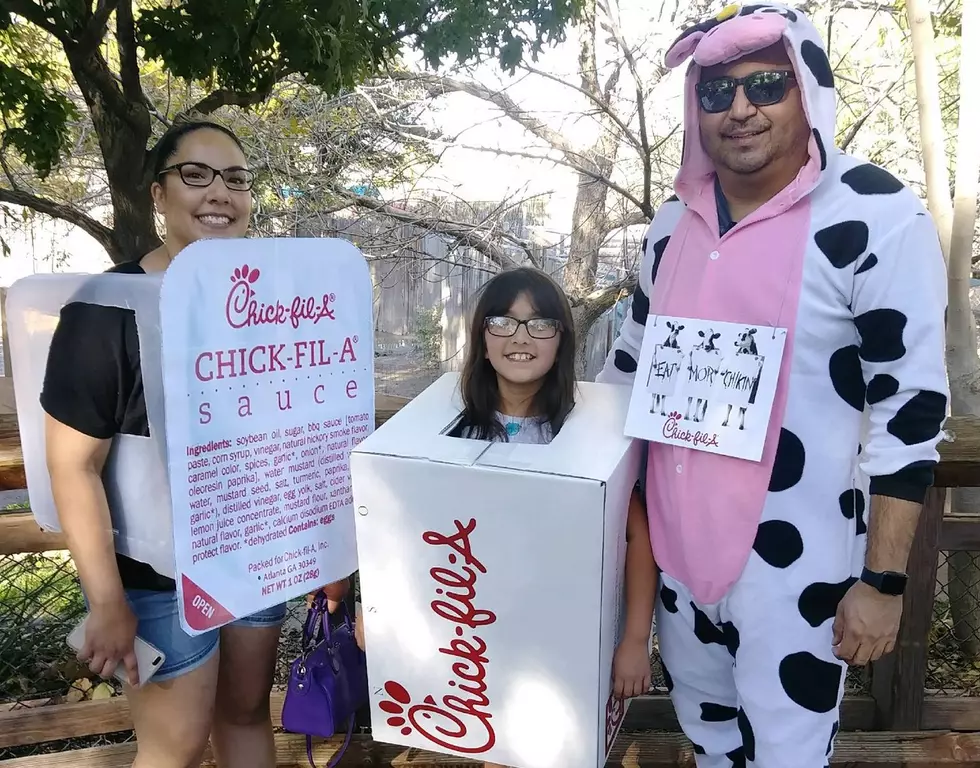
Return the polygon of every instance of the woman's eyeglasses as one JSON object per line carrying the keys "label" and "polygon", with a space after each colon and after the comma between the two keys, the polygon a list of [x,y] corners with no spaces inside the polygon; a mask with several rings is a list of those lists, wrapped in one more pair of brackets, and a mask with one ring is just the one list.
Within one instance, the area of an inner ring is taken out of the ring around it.
{"label": "woman's eyeglasses", "polygon": [[502,337],[509,337],[514,336],[521,325],[525,325],[528,335],[533,338],[540,339],[553,338],[562,327],[561,321],[548,318],[534,318],[527,320],[518,320],[514,318],[505,316],[492,316],[485,319],[484,326],[491,335]]}
{"label": "woman's eyeglasses", "polygon": [[742,78],[718,77],[698,83],[696,89],[701,109],[708,113],[718,113],[726,111],[732,106],[738,87],[743,85],[746,99],[756,107],[773,105],[779,102],[785,97],[788,81],[796,76],[792,72],[776,70],[754,72]]}
{"label": "woman's eyeglasses", "polygon": [[255,173],[247,169],[241,168],[229,168],[221,170],[213,168],[205,164],[194,162],[182,162],[162,169],[160,175],[177,170],[183,183],[193,187],[209,187],[216,177],[220,175],[224,183],[229,190],[240,191],[247,191],[251,189],[255,178]]}

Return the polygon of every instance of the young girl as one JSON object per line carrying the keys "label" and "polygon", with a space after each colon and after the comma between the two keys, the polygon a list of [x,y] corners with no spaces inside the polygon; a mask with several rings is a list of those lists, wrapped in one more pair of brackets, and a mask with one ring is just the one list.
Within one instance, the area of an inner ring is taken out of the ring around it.
{"label": "young girl", "polygon": [[[575,374],[575,331],[570,306],[561,288],[544,273],[536,269],[523,267],[501,272],[485,285],[472,319],[466,360],[460,380],[464,410],[457,436],[486,440],[546,444],[558,433],[574,406]],[[619,698],[645,694],[650,684],[649,644],[657,578],[642,495],[634,488],[628,511],[625,590],[627,603],[625,633],[613,659],[614,694]],[[358,625],[356,635],[363,648],[363,636]],[[503,768],[494,763],[485,763],[486,768]]]}

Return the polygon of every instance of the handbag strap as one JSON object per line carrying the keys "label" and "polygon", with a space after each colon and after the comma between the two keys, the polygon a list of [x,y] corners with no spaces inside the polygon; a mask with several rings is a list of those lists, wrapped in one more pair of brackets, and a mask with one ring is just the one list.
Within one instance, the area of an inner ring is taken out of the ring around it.
{"label": "handbag strap", "polygon": [[[348,719],[348,727],[344,742],[340,749],[328,763],[326,768],[335,768],[345,753],[351,740],[354,727],[355,718],[353,712]],[[312,752],[312,737],[307,734],[306,740],[308,760],[312,768],[317,768]]]}

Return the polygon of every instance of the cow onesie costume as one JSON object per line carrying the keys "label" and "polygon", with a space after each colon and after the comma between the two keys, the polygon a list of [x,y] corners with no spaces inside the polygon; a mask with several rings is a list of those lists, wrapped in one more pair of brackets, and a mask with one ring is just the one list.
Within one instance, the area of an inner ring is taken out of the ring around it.
{"label": "cow onesie costume", "polygon": [[[932,480],[948,395],[944,361],[945,267],[934,223],[915,194],[884,170],[835,149],[835,88],[829,60],[815,26],[797,10],[767,3],[731,8],[683,33],[666,54],[668,68],[694,56],[686,74],[685,145],[673,197],[662,205],[648,229],[630,313],[597,381],[632,384],[648,315],[699,319],[788,329],[762,459],[757,462],[650,441],[645,481],[652,548],[663,575],[655,614],[663,671],[680,723],[695,746],[699,768],[753,765],[768,768],[820,768],[830,761],[847,666],[832,653],[832,627],[838,603],[863,570],[870,493],[921,502]],[[810,129],[808,163],[783,191],[740,223],[732,224],[711,161],[700,146],[696,88],[701,68],[731,61],[781,41],[788,49]]]}

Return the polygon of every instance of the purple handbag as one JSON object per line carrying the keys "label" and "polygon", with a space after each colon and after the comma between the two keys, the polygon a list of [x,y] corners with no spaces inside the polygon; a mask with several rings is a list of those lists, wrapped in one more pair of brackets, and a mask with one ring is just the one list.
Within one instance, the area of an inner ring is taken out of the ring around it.
{"label": "purple handbag", "polygon": [[358,648],[345,602],[337,609],[343,612],[343,623],[334,629],[330,628],[326,594],[319,590],[310,608],[304,627],[300,656],[292,662],[282,713],[282,723],[285,731],[306,735],[307,753],[311,765],[316,768],[312,753],[312,736],[329,738],[346,728],[346,737],[342,747],[326,767],[334,768],[350,744],[357,709],[368,701],[368,686],[365,654]]}

